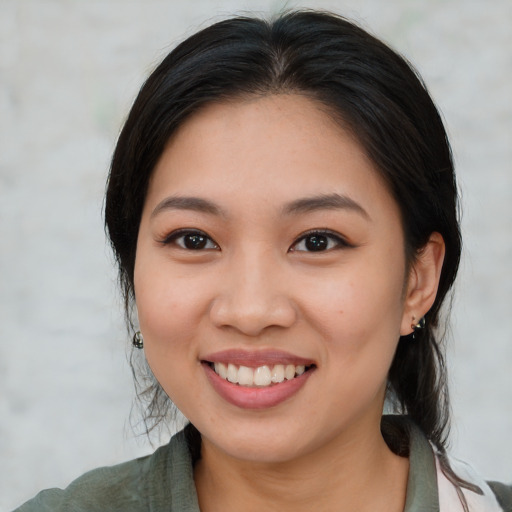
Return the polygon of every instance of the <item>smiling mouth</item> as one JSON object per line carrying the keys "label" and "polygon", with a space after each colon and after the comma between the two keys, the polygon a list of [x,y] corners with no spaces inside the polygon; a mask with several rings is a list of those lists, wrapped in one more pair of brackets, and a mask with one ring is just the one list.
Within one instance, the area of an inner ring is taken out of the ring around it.
{"label": "smiling mouth", "polygon": [[223,379],[229,382],[243,387],[254,388],[263,388],[273,386],[283,382],[292,380],[313,369],[315,365],[303,365],[283,364],[267,365],[259,366],[254,368],[230,363],[227,364],[219,362],[206,362],[215,373]]}

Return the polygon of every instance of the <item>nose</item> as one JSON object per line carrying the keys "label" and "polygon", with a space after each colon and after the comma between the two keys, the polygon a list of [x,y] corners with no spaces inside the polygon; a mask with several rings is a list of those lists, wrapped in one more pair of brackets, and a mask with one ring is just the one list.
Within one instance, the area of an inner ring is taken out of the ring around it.
{"label": "nose", "polygon": [[240,257],[230,263],[229,269],[218,278],[222,280],[219,293],[214,299],[210,309],[210,319],[218,327],[230,327],[248,336],[255,337],[271,327],[283,328],[290,327],[296,321],[297,311],[289,292],[290,287],[279,264],[267,256],[253,254]]}

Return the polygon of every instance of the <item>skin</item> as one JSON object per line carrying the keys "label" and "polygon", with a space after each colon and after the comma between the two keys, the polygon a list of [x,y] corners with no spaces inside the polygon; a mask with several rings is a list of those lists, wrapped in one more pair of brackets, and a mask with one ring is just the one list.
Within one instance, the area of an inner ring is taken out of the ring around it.
{"label": "skin", "polygon": [[[413,321],[426,313],[434,301],[444,253],[443,239],[435,232],[412,266],[406,266],[400,209],[357,141],[324,113],[312,100],[296,95],[282,95],[208,105],[185,122],[170,141],[152,175],[140,225],[135,268],[135,295],[146,357],[156,377],[174,403],[202,434],[202,457],[194,469],[201,510],[312,510],[403,510],[409,461],[394,455],[383,440],[379,428],[385,394],[386,378],[400,335],[411,333]],[[315,368],[299,391],[278,405],[257,410],[238,407],[228,402],[213,389],[201,362],[209,353],[238,348],[251,353],[276,349],[313,361]],[[351,199],[341,207],[323,207],[283,213],[293,201],[334,194]],[[184,238],[168,236],[183,228],[199,230],[210,238],[201,251],[183,248]],[[336,232],[325,251],[308,252],[303,234],[309,230]],[[177,196],[201,198],[215,204],[220,213],[197,208],[189,202],[172,205],[164,201]]]}

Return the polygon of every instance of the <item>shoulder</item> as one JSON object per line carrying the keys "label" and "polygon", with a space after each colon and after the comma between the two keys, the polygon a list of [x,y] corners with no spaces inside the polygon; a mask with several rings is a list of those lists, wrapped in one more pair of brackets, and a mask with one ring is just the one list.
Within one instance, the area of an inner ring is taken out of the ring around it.
{"label": "shoulder", "polygon": [[508,485],[499,482],[489,481],[487,483],[495,495],[500,505],[504,511],[508,512],[512,512],[512,485]]}
{"label": "shoulder", "polygon": [[[478,492],[461,486],[460,490],[466,499],[470,511],[481,512],[512,512],[512,487],[502,483],[485,481],[471,466],[464,462],[453,458],[448,458],[451,467],[457,476],[461,478],[466,482],[475,486]],[[462,512],[462,508],[460,508],[460,501],[457,490],[453,483],[448,479],[441,468],[440,460],[436,460],[437,466],[437,473],[439,496],[441,508],[441,511],[445,510],[458,510],[455,505],[456,503]]]}
{"label": "shoulder", "polygon": [[99,468],[86,473],[74,481],[66,489],[48,489],[41,492],[33,499],[21,506],[16,512],[49,511],[88,511],[105,510],[105,506],[110,510],[134,510],[141,507],[146,496],[145,482],[150,471],[150,456],[110,467]]}
{"label": "shoulder", "polygon": [[[174,501],[194,501],[195,494],[190,453],[182,431],[174,436],[169,444],[158,449],[151,455],[114,466],[95,469],[83,475],[74,481],[65,489],[49,489],[41,492],[34,498],[18,508],[15,512],[95,512],[114,511],[125,512],[150,510],[157,512]],[[169,510],[186,510],[174,507]]]}
{"label": "shoulder", "polygon": [[[487,482],[469,465],[459,460],[445,455],[444,457],[457,476],[473,486],[477,492],[464,487],[456,486],[452,480],[446,476],[439,454],[432,444],[428,440],[420,428],[407,418],[399,417],[384,417],[387,423],[394,423],[394,427],[400,427],[404,441],[401,445],[395,441],[395,446],[402,446],[407,445],[410,464],[409,481],[408,481],[405,512],[416,512],[430,510],[436,510],[442,512],[463,512],[468,509],[473,512],[512,512],[512,486],[496,482]],[[462,504],[461,493],[469,506],[466,510]],[[399,437],[399,432],[396,428],[394,432],[395,437]]]}

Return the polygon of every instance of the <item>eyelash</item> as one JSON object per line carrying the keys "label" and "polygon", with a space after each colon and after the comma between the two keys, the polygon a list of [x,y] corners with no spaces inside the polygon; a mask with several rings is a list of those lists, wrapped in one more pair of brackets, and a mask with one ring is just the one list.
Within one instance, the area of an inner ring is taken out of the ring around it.
{"label": "eyelash", "polygon": [[343,248],[350,248],[354,245],[349,244],[346,239],[339,234],[330,230],[326,229],[316,229],[311,231],[301,234],[291,247],[289,252],[297,252],[296,246],[305,241],[306,239],[314,237],[324,237],[334,242],[334,246],[329,247],[329,241],[326,250],[316,251],[300,251],[303,252],[329,252],[332,250]]}
{"label": "eyelash", "polygon": [[[341,248],[355,247],[349,243],[339,234],[330,230],[325,229],[319,230],[317,229],[301,234],[289,249],[289,252],[327,252]],[[181,229],[171,233],[160,242],[164,245],[175,244],[184,250],[195,251],[219,249],[218,244],[204,232],[199,230],[185,229]],[[313,250],[307,250],[297,249],[297,246],[308,239],[308,238],[321,237],[328,240],[326,249],[317,251]],[[176,242],[186,236],[191,236],[204,237],[205,241],[205,246],[197,248],[186,247],[185,242],[181,243]],[[334,246],[330,246],[329,241],[334,241]],[[214,247],[205,247],[209,244]]]}
{"label": "eyelash", "polygon": [[219,248],[218,244],[214,242],[212,238],[202,231],[198,230],[186,229],[181,229],[171,233],[160,242],[164,245],[168,245],[173,243],[177,245],[181,248],[185,250],[196,251],[204,250],[206,247],[201,247],[197,249],[190,248],[185,246],[185,243],[181,244],[177,242],[180,238],[184,238],[186,236],[194,236],[203,237],[207,240],[206,244],[210,243],[215,247],[207,247],[208,250],[215,249]]}

